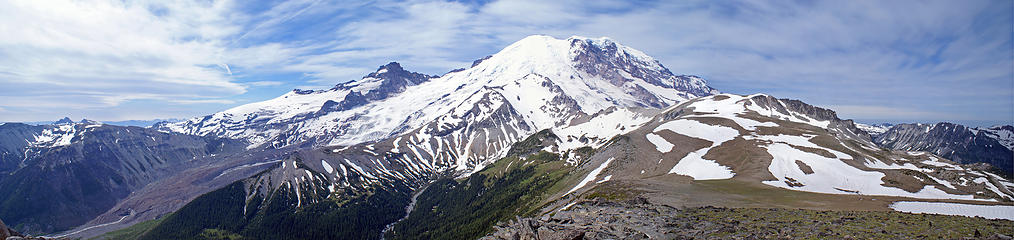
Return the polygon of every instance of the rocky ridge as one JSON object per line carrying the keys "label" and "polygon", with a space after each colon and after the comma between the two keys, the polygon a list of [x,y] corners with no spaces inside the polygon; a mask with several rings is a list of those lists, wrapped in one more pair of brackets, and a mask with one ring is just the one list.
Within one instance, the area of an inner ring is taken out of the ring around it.
{"label": "rocky ridge", "polygon": [[1012,151],[1010,142],[1014,141],[1011,134],[1014,127],[1008,126],[998,126],[990,128],[973,128],[951,123],[938,123],[934,124],[901,124],[893,126],[882,134],[876,135],[873,139],[879,146],[891,149],[906,151],[922,151],[929,152],[962,164],[987,163],[997,168],[997,172],[1009,177],[1014,175],[1014,151]]}

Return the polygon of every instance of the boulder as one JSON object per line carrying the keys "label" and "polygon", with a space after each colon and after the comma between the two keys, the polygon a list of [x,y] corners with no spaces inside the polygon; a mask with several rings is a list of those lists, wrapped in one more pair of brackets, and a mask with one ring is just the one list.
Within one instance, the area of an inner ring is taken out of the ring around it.
{"label": "boulder", "polygon": [[1,219],[0,221],[0,239],[7,239],[10,237],[23,237],[23,235],[22,235],[16,231],[7,227]]}

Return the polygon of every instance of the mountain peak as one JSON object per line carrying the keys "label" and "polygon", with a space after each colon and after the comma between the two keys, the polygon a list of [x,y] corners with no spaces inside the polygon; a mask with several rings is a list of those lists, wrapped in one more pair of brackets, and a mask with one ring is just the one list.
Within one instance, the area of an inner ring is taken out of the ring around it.
{"label": "mountain peak", "polygon": [[378,67],[377,71],[371,73],[364,77],[364,80],[368,78],[387,78],[387,76],[391,76],[391,77],[417,74],[418,75],[425,75],[421,74],[412,72],[406,70],[397,62],[392,62]]}
{"label": "mountain peak", "polygon": [[570,78],[581,79],[578,84],[590,84],[599,87],[612,85],[620,91],[631,95],[635,98],[634,105],[645,107],[661,108],[689,98],[711,95],[719,92],[708,86],[704,79],[687,75],[675,75],[654,58],[638,50],[623,45],[607,37],[594,38],[575,36],[565,39],[559,39],[543,35],[532,35],[515,42],[472,68],[489,69],[495,72],[514,72],[522,75],[532,73],[565,81]]}
{"label": "mountain peak", "polygon": [[401,71],[405,71],[402,67],[398,62],[391,62],[387,64],[380,66],[376,72],[378,73],[382,73],[390,71],[394,71],[396,72]]}
{"label": "mountain peak", "polygon": [[98,124],[102,124],[101,122],[87,119],[83,119],[78,123],[93,125]]}
{"label": "mountain peak", "polygon": [[597,46],[602,47],[602,46],[615,45],[617,44],[614,40],[608,37],[601,37],[595,38],[580,36],[575,36],[577,35],[573,36],[572,36],[567,39],[568,42],[581,41],[592,43]]}
{"label": "mountain peak", "polygon": [[58,125],[61,124],[72,124],[75,122],[68,117],[65,117],[53,123]]}

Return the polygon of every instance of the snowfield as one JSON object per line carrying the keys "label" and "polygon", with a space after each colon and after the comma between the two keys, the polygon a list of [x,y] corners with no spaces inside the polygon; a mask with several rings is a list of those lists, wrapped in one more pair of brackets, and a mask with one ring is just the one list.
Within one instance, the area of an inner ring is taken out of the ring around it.
{"label": "snowfield", "polygon": [[924,202],[903,201],[894,203],[889,207],[897,211],[911,213],[920,213],[937,214],[961,216],[974,217],[981,217],[989,219],[999,219],[1014,220],[1014,206],[986,205],[980,205],[953,203],[937,202]]}
{"label": "snowfield", "polygon": [[[933,186],[927,185],[920,191],[913,193],[897,188],[883,186],[884,182],[880,179],[886,175],[880,172],[862,170],[845,163],[841,160],[852,159],[849,155],[811,143],[806,137],[783,135],[776,136],[761,136],[756,138],[772,141],[770,145],[764,146],[773,157],[772,162],[768,169],[778,180],[774,181],[763,181],[764,184],[788,189],[811,192],[835,194],[849,194],[899,196],[928,199],[948,199],[981,200],[985,199],[976,199],[971,195],[957,195],[947,193]],[[834,159],[801,150],[796,147],[804,147],[822,149],[831,153],[836,156]],[[799,163],[805,164],[813,172],[807,173],[802,170]]]}
{"label": "snowfield", "polygon": [[710,141],[712,145],[689,153],[676,164],[668,173],[690,176],[696,180],[706,180],[725,179],[732,178],[735,174],[727,167],[719,164],[713,160],[704,159],[703,157],[710,149],[718,146],[725,142],[736,138],[740,133],[736,130],[728,127],[704,124],[698,121],[685,119],[678,119],[664,123],[657,127],[654,131],[668,130],[676,133]]}

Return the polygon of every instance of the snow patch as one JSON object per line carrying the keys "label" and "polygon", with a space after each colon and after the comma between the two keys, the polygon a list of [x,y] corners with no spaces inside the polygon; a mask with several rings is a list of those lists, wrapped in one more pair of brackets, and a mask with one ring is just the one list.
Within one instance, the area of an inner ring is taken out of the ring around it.
{"label": "snow patch", "polygon": [[[931,185],[926,186],[918,192],[913,193],[897,188],[883,186],[883,173],[872,171],[865,171],[851,166],[838,159],[830,158],[800,150],[786,143],[777,142],[764,147],[773,157],[772,162],[768,169],[778,180],[762,182],[768,185],[794,190],[823,193],[897,196],[930,199],[953,199],[976,200],[972,195],[956,195],[947,193]],[[801,161],[810,167],[813,172],[812,174],[806,174],[797,166],[796,161]]]}
{"label": "snow patch", "polygon": [[613,159],[614,158],[609,158],[599,166],[595,169],[590,172],[585,178],[574,187],[563,195],[567,195],[577,190],[596,179],[599,173],[601,173],[609,164]]}
{"label": "snow patch", "polygon": [[676,164],[668,173],[672,173],[689,176],[697,180],[704,180],[725,179],[732,178],[735,174],[727,167],[719,164],[713,160],[704,159],[703,157],[710,149],[718,146],[725,142],[733,139],[739,135],[738,131],[729,127],[710,125],[702,123],[697,121],[684,119],[678,119],[664,123],[657,127],[654,131],[667,130],[692,137],[711,141],[713,145],[689,153]]}
{"label": "snow patch", "polygon": [[656,148],[659,152],[666,153],[672,150],[672,149],[675,145],[667,141],[663,138],[660,136],[653,133],[647,133],[646,137]]}
{"label": "snow patch", "polygon": [[981,217],[989,219],[1001,219],[1014,220],[1014,206],[998,205],[983,205],[937,202],[923,202],[901,201],[890,204],[890,208],[896,211],[912,213],[924,213],[974,217]]}
{"label": "snow patch", "polygon": [[326,172],[330,174],[333,173],[334,169],[327,161],[323,160],[321,160],[321,163],[324,168],[326,171]]}

